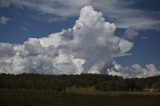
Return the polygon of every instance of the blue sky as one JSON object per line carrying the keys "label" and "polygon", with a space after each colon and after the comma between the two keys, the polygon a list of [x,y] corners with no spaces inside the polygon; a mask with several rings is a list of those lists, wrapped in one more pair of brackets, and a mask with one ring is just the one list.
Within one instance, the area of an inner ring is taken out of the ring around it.
{"label": "blue sky", "polygon": [[[0,42],[18,43],[22,43],[30,38],[35,37],[39,38],[45,36],[46,36],[51,33],[55,32],[59,32],[63,29],[67,29],[72,26],[75,22],[76,18],[74,17],[70,17],[64,20],[58,20],[53,22],[49,22],[48,23],[47,18],[49,18],[44,15],[41,15],[38,13],[34,11],[30,10],[26,8],[21,9],[13,6],[11,6],[7,8],[2,8],[0,12],[1,17],[2,16],[5,16],[9,18],[9,20],[6,25],[1,24],[0,29],[1,27],[0,34]],[[53,18],[55,17],[53,16],[52,16]]]}
{"label": "blue sky", "polygon": [[[77,0],[77,2],[73,0],[69,0],[67,4],[64,0],[59,1],[55,0],[52,1],[48,0],[41,2],[37,0],[11,0],[13,1],[6,0],[2,0],[0,3],[0,42],[14,44],[22,44],[30,38],[36,38],[47,37],[49,34],[59,32],[63,29],[67,29],[73,27],[75,23],[79,16],[80,10],[83,6],[88,5],[92,5],[95,10],[101,11],[106,21],[113,22],[117,27],[116,32],[115,30],[115,35],[128,40],[128,41],[133,42],[134,46],[129,52],[131,55],[116,58],[116,63],[127,66],[134,64],[139,64],[143,66],[147,64],[151,64],[151,63],[155,64],[157,68],[160,68],[160,0],[154,0],[150,1],[146,0],[129,0],[131,1],[123,0],[115,0],[111,1],[107,0],[86,0],[85,2],[82,0]],[[126,30],[130,28],[129,32],[126,35]]]}

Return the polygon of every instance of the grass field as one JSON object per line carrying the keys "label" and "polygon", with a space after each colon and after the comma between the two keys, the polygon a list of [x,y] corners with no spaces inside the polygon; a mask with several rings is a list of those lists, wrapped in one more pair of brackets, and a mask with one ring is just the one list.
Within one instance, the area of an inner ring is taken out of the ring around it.
{"label": "grass field", "polygon": [[97,90],[93,87],[83,88],[79,88],[74,87],[67,89],[66,93],[67,91],[67,93],[76,94],[91,95],[104,95],[115,96],[130,95],[147,95],[145,96],[149,95],[160,96],[160,92],[137,92],[133,91],[135,92],[120,91],[113,91],[105,92],[98,90]]}
{"label": "grass field", "polygon": [[[76,90],[73,87],[71,93],[57,93],[52,91],[48,91],[30,90],[0,90],[0,106],[160,106],[160,95],[156,93],[155,94],[149,93],[133,93],[125,92],[127,93],[121,92],[117,92],[103,93],[105,94],[99,93],[92,93],[95,92],[92,87],[87,90],[91,93],[85,94],[84,91],[85,93],[85,89],[80,89],[76,91],[79,93],[72,93],[73,89]],[[82,91],[82,90],[84,90],[83,94]],[[92,89],[93,91],[90,90]]]}

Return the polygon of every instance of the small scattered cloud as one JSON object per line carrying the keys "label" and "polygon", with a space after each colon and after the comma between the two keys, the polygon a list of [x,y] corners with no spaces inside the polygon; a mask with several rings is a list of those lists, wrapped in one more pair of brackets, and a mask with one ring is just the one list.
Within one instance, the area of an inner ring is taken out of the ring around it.
{"label": "small scattered cloud", "polygon": [[126,29],[124,33],[124,38],[129,40],[133,40],[135,37],[139,35],[139,33],[135,28],[131,27],[130,27]]}
{"label": "small scattered cloud", "polygon": [[0,19],[0,24],[4,25],[8,24],[7,23],[10,19],[4,16],[1,16]]}

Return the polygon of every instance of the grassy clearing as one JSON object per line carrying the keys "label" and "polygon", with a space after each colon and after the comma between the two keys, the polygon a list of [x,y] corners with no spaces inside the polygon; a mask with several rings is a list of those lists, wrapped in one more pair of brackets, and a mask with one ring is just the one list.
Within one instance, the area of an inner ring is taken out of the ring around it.
{"label": "grassy clearing", "polygon": [[113,91],[105,92],[98,90],[97,90],[93,87],[84,88],[80,88],[72,87],[73,88],[69,88],[65,91],[68,93],[72,94],[76,94],[91,95],[108,95],[112,96],[127,95],[160,95],[160,92],[133,92],[119,91]]}
{"label": "grassy clearing", "polygon": [[96,90],[94,87],[82,88],[70,87],[72,88],[68,88],[66,91],[67,93],[76,94],[90,95],[104,95],[104,92]]}
{"label": "grassy clearing", "polygon": [[119,92],[113,92],[102,94],[98,92],[96,95],[95,91],[96,92],[93,88],[89,88],[89,92],[87,95],[84,93],[85,89],[84,88],[80,88],[76,90],[75,88],[72,88],[72,91],[74,91],[74,93],[59,93],[51,91],[33,90],[0,90],[0,106],[160,106],[160,95],[156,94],[156,95],[147,93],[149,94],[146,95],[145,93],[133,93],[125,92],[127,93]]}

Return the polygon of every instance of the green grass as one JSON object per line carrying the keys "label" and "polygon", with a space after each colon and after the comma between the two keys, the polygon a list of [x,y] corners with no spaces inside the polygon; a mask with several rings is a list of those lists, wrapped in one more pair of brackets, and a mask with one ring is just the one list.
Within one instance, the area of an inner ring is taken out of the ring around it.
{"label": "green grass", "polygon": [[112,96],[127,95],[160,95],[160,92],[134,92],[120,91],[113,91],[105,92],[98,90],[97,91],[94,87],[82,88],[70,87],[72,88],[69,88],[65,91],[68,93],[72,94],[76,94],[91,95],[108,95]]}
{"label": "green grass", "polygon": [[91,95],[103,95],[104,93],[104,92],[96,90],[94,87],[82,88],[70,87],[72,88],[69,88],[65,91],[68,93],[74,94],[78,94]]}
{"label": "green grass", "polygon": [[[101,94],[93,88],[88,88],[88,92],[87,96],[84,92],[85,92],[85,88],[81,88],[77,89],[76,88],[72,88],[72,93],[59,93],[51,91],[31,90],[0,90],[0,106],[160,106],[160,96],[159,94],[155,94],[147,93],[147,96],[145,93],[141,93],[119,92],[113,92]],[[97,94],[95,93],[98,92]]]}

